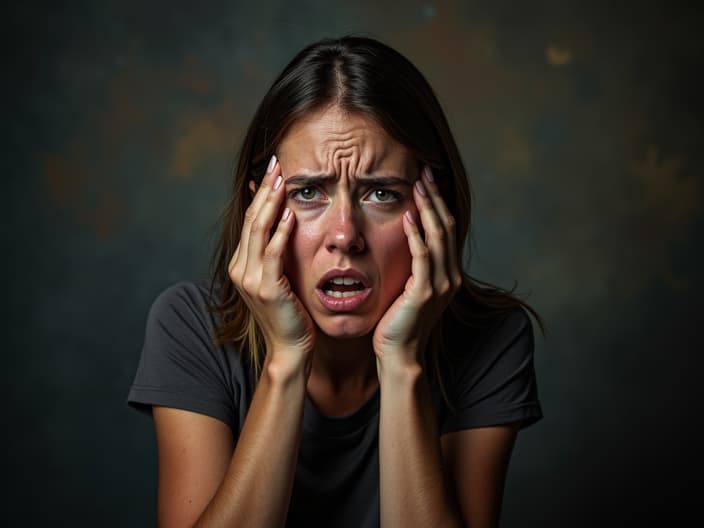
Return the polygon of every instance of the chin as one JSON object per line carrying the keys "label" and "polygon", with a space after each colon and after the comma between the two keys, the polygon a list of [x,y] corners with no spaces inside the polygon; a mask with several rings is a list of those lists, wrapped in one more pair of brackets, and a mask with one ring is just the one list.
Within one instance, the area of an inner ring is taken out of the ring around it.
{"label": "chin", "polygon": [[325,321],[316,321],[319,331],[330,338],[337,339],[353,339],[367,336],[373,332],[375,325],[368,322],[359,321],[355,321],[353,317],[347,316],[338,316],[331,320],[327,317]]}

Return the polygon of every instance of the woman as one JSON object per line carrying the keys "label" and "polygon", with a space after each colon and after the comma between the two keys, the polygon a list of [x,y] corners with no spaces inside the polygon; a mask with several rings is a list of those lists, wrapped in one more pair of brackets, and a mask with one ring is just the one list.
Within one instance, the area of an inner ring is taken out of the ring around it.
{"label": "woman", "polygon": [[402,55],[376,40],[353,36],[316,42],[302,50],[276,79],[257,110],[241,148],[210,283],[179,283],[162,292],[150,309],[142,357],[127,401],[154,414],[159,458],[158,516],[162,526],[497,526],[505,477],[517,431],[541,418],[533,362],[533,334],[529,312],[541,319],[525,302],[508,292],[472,278],[462,270],[462,256],[470,225],[471,194],[465,170],[442,109],[423,75]]}

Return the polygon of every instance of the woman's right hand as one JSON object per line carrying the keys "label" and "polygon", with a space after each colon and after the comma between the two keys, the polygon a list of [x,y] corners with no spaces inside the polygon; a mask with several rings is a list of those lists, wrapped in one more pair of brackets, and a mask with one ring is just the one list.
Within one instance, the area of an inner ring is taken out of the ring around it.
{"label": "woman's right hand", "polygon": [[[240,241],[228,267],[229,276],[255,318],[263,334],[266,348],[266,361],[269,365],[276,364],[287,371],[303,366],[308,373],[315,339],[315,330],[311,317],[293,291],[284,272],[284,253],[295,222],[294,214],[287,208],[279,215],[285,196],[281,167],[276,158],[272,157],[267,172],[246,213]],[[271,229],[277,221],[276,229],[270,237]]]}

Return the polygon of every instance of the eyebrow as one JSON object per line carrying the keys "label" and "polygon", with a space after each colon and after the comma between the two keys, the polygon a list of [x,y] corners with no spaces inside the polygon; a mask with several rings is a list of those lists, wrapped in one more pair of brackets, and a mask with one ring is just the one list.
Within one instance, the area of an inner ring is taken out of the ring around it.
{"label": "eyebrow", "polygon": [[[413,184],[408,179],[396,176],[361,176],[356,179],[368,186],[373,186],[384,187],[397,185],[410,187]],[[334,175],[324,174],[315,174],[313,175],[295,175],[285,180],[285,185],[309,185],[307,186],[319,185],[334,182],[338,178]]]}

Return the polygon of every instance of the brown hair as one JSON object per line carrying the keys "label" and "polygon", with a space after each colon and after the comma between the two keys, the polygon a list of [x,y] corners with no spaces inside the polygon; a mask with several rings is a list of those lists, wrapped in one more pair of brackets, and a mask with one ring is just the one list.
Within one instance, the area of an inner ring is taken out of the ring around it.
{"label": "brown hair", "polygon": [[[337,39],[324,39],[308,45],[293,58],[272,84],[255,113],[238,154],[231,197],[220,218],[221,232],[212,260],[211,309],[221,315],[215,343],[235,342],[249,358],[255,375],[259,375],[265,352],[262,337],[255,320],[229,278],[228,266],[240,239],[246,210],[251,202],[248,181],[261,182],[268,161],[291,125],[303,116],[329,105],[336,105],[344,110],[372,118],[390,135],[413,153],[419,163],[430,166],[447,204],[456,221],[457,259],[462,262],[471,222],[472,192],[464,165],[442,108],[430,85],[417,68],[401,54],[382,42],[365,36],[347,36]],[[536,318],[544,336],[545,327],[541,317],[512,289],[506,290],[473,278],[465,271],[462,289],[450,305],[448,315],[469,324],[475,324],[519,307],[525,308]],[[443,349],[442,324],[438,324],[431,339],[427,357],[434,366],[434,374],[439,377],[439,354]],[[217,287],[219,295],[212,295]]]}

